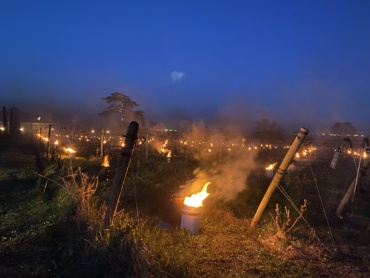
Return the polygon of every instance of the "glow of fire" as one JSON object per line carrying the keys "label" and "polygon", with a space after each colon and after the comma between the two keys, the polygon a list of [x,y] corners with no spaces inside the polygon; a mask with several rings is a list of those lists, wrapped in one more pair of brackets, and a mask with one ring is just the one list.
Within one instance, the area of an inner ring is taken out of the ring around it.
{"label": "glow of fire", "polygon": [[191,195],[190,197],[185,197],[184,202],[184,204],[190,207],[196,207],[194,208],[202,207],[203,205],[203,200],[207,198],[209,195],[208,191],[207,193],[207,188],[210,183],[211,182],[206,182],[203,187],[202,191]]}
{"label": "glow of fire", "polygon": [[70,148],[66,148],[64,149],[67,153],[71,154],[76,152],[76,151],[69,147]]}
{"label": "glow of fire", "polygon": [[108,155],[106,155],[105,154],[104,159],[101,165],[101,166],[105,167],[109,167],[110,166],[109,161]]}
{"label": "glow of fire", "polygon": [[168,157],[170,158],[171,156],[171,151],[169,149],[167,156]]}
{"label": "glow of fire", "polygon": [[272,164],[270,164],[267,168],[266,166],[266,170],[272,170],[276,164],[276,163]]}
{"label": "glow of fire", "polygon": [[301,157],[300,156],[298,152],[297,152],[295,156],[297,158]]}
{"label": "glow of fire", "polygon": [[59,143],[57,139],[54,143],[54,145],[58,145]]}

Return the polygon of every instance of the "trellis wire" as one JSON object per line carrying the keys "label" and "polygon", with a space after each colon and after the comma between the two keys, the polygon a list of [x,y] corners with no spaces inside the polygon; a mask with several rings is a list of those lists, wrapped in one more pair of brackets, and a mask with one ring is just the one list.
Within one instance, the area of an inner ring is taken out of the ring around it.
{"label": "trellis wire", "polygon": [[[326,220],[328,226],[331,239],[333,245],[335,245],[335,243],[333,235],[329,221],[325,210],[320,192],[318,186],[315,175],[314,174],[311,163],[309,163],[310,168],[313,178],[319,197],[320,202],[323,209],[324,216]],[[288,201],[296,212],[300,215],[300,211],[292,199],[283,187],[279,184],[278,183],[278,188],[283,195]],[[309,230],[314,230],[302,214],[302,217],[301,217],[309,228],[311,229]],[[316,236],[320,242],[320,239]]]}
{"label": "trellis wire", "polygon": [[310,162],[309,163],[310,169],[312,174],[313,180],[316,187],[316,189],[318,193],[319,199],[323,210],[324,216],[326,220],[328,227],[331,238],[333,245],[335,245],[334,237],[332,232],[331,228],[327,215],[326,211],[324,207],[323,201],[319,190],[315,175],[314,174],[312,166]]}

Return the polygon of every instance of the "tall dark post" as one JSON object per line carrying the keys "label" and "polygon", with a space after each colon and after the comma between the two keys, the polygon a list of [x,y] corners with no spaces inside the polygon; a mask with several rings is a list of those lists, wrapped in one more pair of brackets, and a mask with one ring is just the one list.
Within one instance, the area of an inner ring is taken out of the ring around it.
{"label": "tall dark post", "polygon": [[3,106],[3,121],[4,135],[8,134],[8,124],[7,117],[6,108],[7,107]]}
{"label": "tall dark post", "polygon": [[46,152],[46,158],[48,158],[50,147],[51,130],[52,125],[50,124],[49,124],[48,133],[48,138]]}
{"label": "tall dark post", "polygon": [[114,179],[113,184],[109,198],[108,203],[107,209],[104,221],[104,228],[107,229],[112,225],[113,219],[119,203],[119,200],[127,173],[130,162],[133,155],[135,143],[138,137],[137,136],[139,129],[139,125],[136,121],[132,121],[129,126],[126,134],[124,147],[122,147],[121,152],[120,160],[119,160]]}
{"label": "tall dark post", "polygon": [[100,156],[103,157],[104,142],[104,138],[105,130],[103,129],[101,130],[100,145]]}
{"label": "tall dark post", "polygon": [[9,134],[12,138],[15,134],[14,119],[14,110],[12,107],[10,111],[9,127]]}

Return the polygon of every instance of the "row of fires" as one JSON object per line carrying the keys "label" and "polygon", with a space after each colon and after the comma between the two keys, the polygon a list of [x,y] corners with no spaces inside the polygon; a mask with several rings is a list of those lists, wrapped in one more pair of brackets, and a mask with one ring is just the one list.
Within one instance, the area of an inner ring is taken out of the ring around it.
{"label": "row of fires", "polygon": [[[233,148],[240,147],[248,151],[271,150],[280,148],[285,149],[290,148],[287,145],[279,146],[271,144],[260,144],[257,146],[253,144],[253,146],[246,146],[246,144],[242,144],[232,143],[229,144],[225,143],[225,147],[227,151],[232,151]],[[170,139],[166,139],[161,142],[151,137],[147,142],[147,144],[152,145],[157,151],[159,153],[168,157],[172,156],[173,151],[169,145]],[[193,148],[196,146],[202,147],[209,153],[219,152],[220,146],[213,143],[206,142],[186,141],[180,140],[179,144]],[[297,152],[295,156],[298,160],[301,156],[302,157],[312,156],[317,150],[317,146],[308,146],[310,147],[303,148],[301,152]],[[116,139],[114,136],[109,136],[102,141],[102,146],[113,146],[109,143]],[[68,155],[75,155],[76,151],[75,148],[70,147],[61,147]],[[348,149],[346,153],[353,156],[358,157],[361,153],[360,149],[356,150]],[[114,144],[115,147],[124,147],[124,142],[120,136],[119,144]],[[47,142],[50,140],[46,137],[38,134],[37,135],[42,141]],[[61,145],[60,141],[58,139],[54,139],[54,147]],[[366,158],[368,154],[365,152],[363,152],[361,157]],[[172,148],[174,148],[174,144],[172,142]],[[57,133],[54,137],[58,137]],[[82,136],[78,139],[82,140]],[[268,167],[272,167],[271,165]]]}
{"label": "row of fires", "polygon": [[[203,201],[210,195],[207,191],[210,182],[206,182],[201,191],[184,198],[184,207],[193,209],[189,211],[184,209],[184,215],[181,224],[182,228],[185,228],[195,234],[199,228],[199,216],[200,210],[193,210],[196,209],[201,209],[203,206]],[[241,146],[250,151],[254,150],[269,149],[277,149],[277,147],[270,144],[268,144],[257,146],[246,146],[243,141],[242,144],[228,144],[227,147],[230,152],[232,147]],[[157,148],[157,151],[161,154],[165,154],[170,158],[172,151],[169,147],[169,140],[165,139]],[[298,159],[302,156],[311,156],[317,149],[317,147],[312,146],[305,148],[300,152],[296,152],[294,157]],[[367,158],[368,156],[368,151],[363,151],[363,147],[360,151],[355,151],[351,148],[346,151],[346,153],[354,157]],[[273,176],[274,169],[277,164],[277,161],[265,167],[267,177],[270,178]],[[77,152],[76,149],[69,147],[62,147],[60,148],[73,159]],[[105,154],[101,167],[110,167],[108,154]],[[208,152],[212,152],[214,147],[215,147],[213,143],[202,142],[198,142],[199,145],[209,145]],[[194,141],[180,141],[180,144],[193,146],[197,143]],[[107,144],[111,140],[115,138],[111,136],[102,141],[103,144]],[[48,142],[49,139],[38,134],[37,135],[42,141]],[[58,140],[54,140],[54,148],[60,145]],[[147,144],[153,144],[154,138],[147,140]],[[339,154],[339,148],[335,150],[335,154]],[[124,147],[124,141],[121,142],[121,147]],[[284,149],[289,149],[289,146],[283,146]],[[79,140],[83,140],[82,136]]]}

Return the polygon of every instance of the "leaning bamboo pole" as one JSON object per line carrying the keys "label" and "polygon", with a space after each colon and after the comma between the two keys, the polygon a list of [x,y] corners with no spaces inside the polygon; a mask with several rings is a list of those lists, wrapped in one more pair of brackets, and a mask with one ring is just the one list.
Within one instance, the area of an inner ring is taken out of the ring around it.
{"label": "leaning bamboo pole", "polygon": [[309,131],[309,130],[305,128],[301,128],[291,146],[280,165],[269,186],[257,210],[251,223],[250,229],[252,229],[256,226],[260,219],[273,193],[280,182],[284,176],[290,164],[294,158],[296,153],[299,149]]}

